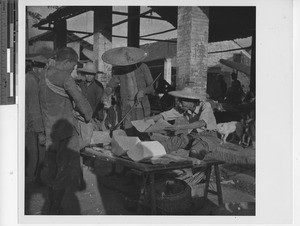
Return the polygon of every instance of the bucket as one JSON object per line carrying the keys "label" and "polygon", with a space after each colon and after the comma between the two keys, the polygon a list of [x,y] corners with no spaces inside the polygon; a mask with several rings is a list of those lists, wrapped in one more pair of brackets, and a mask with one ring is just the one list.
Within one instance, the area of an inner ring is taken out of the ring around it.
{"label": "bucket", "polygon": [[191,192],[191,188],[185,181],[177,179],[166,179],[168,180],[159,181],[155,183],[155,188],[156,202],[157,208],[162,211],[161,212],[169,214],[182,214],[186,213],[190,210],[192,202]]}

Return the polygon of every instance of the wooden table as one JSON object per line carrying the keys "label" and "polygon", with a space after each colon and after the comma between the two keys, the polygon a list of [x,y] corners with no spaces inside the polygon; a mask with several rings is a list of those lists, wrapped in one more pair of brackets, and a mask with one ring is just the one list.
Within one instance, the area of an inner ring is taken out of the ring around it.
{"label": "wooden table", "polygon": [[[210,193],[218,196],[218,201],[219,205],[223,205],[222,188],[221,190],[220,175],[218,165],[225,163],[222,161],[212,159],[203,161],[199,164],[195,165],[189,160],[180,162],[172,162],[168,164],[158,164],[154,165],[150,163],[135,162],[129,159],[112,155],[106,154],[107,153],[95,150],[92,148],[86,147],[81,153],[82,156],[86,156],[94,158],[103,161],[119,164],[135,171],[139,172],[142,176],[143,180],[142,185],[140,192],[140,197],[144,194],[148,178],[150,183],[151,207],[151,213],[156,215],[156,208],[155,185],[155,174],[177,169],[192,168],[192,169],[199,168],[206,168],[206,181],[204,191],[204,197],[207,198],[208,193]],[[209,184],[212,168],[214,166],[216,182],[217,191],[209,190]],[[141,204],[138,208],[140,209]]]}

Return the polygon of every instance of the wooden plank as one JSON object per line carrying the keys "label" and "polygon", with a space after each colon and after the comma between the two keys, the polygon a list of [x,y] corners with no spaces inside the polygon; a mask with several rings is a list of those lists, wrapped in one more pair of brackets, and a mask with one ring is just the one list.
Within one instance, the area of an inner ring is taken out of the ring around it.
{"label": "wooden plank", "polygon": [[188,168],[205,168],[208,166],[225,163],[224,161],[209,159],[201,162],[201,164],[195,165],[193,165],[191,161],[177,162],[172,162],[168,164],[158,164],[154,165],[150,163],[135,162],[130,159],[129,158],[124,156],[124,157],[113,156],[108,150],[97,148],[100,150],[98,151],[97,151],[92,148],[85,148],[85,150],[80,154],[87,156],[98,159],[104,161],[113,163],[117,163],[130,168],[133,169],[146,173],[155,172],[162,172],[170,170]]}
{"label": "wooden plank", "polygon": [[85,150],[80,154],[87,156],[98,159],[104,161],[121,164],[121,165],[129,167],[129,168],[138,170],[146,173],[149,172],[161,172],[169,170],[187,168],[193,167],[192,162],[188,161],[184,162],[173,162],[169,164],[165,165],[155,165],[138,162],[135,162],[129,159],[124,158],[110,155],[107,155],[100,151],[97,151],[92,148],[85,148]]}

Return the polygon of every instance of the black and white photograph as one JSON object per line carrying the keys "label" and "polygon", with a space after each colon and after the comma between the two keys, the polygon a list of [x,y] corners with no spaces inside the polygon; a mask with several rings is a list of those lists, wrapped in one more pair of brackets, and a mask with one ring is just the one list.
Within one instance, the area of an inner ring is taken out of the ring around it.
{"label": "black and white photograph", "polygon": [[232,215],[255,215],[255,49],[255,7],[173,6],[27,6],[26,39],[25,130],[25,214],[32,215]]}
{"label": "black and white photograph", "polygon": [[[234,222],[252,223],[263,217],[265,223],[274,222],[287,223],[293,220],[293,153],[292,148],[293,140],[292,103],[293,47],[292,4],[277,0],[276,12],[282,10],[279,18],[268,15],[268,6],[253,1],[220,3],[206,1],[183,5],[179,2],[158,4],[157,1],[114,3],[57,1],[53,2],[23,1],[9,1],[1,1],[1,105],[17,107],[17,114],[11,114],[1,127],[10,127],[9,119],[17,118],[17,142],[11,145],[17,149],[17,153],[7,157],[15,162],[14,169],[8,167],[6,171],[10,177],[5,183],[15,182],[17,195],[9,203],[17,202],[19,222],[32,222],[36,219],[57,219],[68,220],[81,215],[92,221],[96,217],[134,217],[142,222],[143,217],[153,223],[158,219],[191,219],[190,223],[197,223],[203,217],[207,217],[205,223],[214,220],[219,223]],[[274,220],[260,213],[271,207],[275,209]],[[281,220],[278,213],[283,212]]]}

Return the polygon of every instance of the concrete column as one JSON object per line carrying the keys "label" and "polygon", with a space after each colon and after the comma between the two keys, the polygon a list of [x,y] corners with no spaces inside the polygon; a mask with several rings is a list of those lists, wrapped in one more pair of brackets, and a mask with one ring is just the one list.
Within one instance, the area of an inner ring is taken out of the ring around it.
{"label": "concrete column", "polygon": [[192,83],[194,87],[194,90],[198,93],[206,94],[207,76],[208,40],[209,26],[208,7],[178,7],[178,18],[177,41],[177,66],[176,89],[181,89],[188,85],[186,83]]}
{"label": "concrete column", "polygon": [[54,43],[54,49],[59,49],[63,47],[66,47],[67,43],[67,25],[66,20],[61,20],[54,22],[54,32],[55,36]]}
{"label": "concrete column", "polygon": [[171,58],[167,58],[166,60],[165,58],[164,65],[164,78],[171,86],[171,77],[172,67],[171,60],[172,60]]}
{"label": "concrete column", "polygon": [[94,44],[93,48],[95,57],[95,62],[98,68],[97,80],[98,79],[105,87],[110,78],[111,78],[111,65],[109,64],[104,63],[101,58],[103,53],[108,50],[112,48],[112,6],[97,6],[99,7],[94,7]]}
{"label": "concrete column", "polygon": [[127,32],[128,30],[127,38],[128,36],[127,42],[127,46],[135,47],[139,47],[140,28],[140,7],[138,6],[128,6],[128,28]]}

